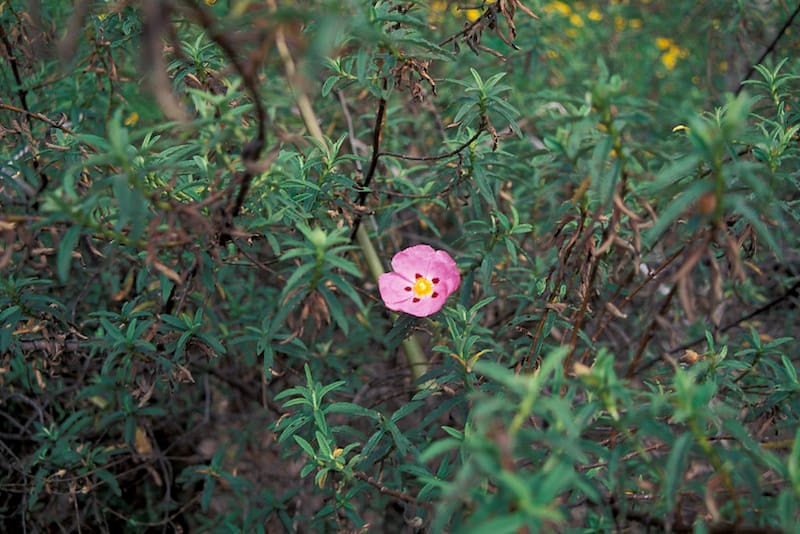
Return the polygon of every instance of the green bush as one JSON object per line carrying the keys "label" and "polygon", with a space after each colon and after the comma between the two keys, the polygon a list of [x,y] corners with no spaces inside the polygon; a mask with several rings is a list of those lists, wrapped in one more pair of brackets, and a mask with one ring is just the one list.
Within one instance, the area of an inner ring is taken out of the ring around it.
{"label": "green bush", "polygon": [[[800,383],[797,376],[797,297],[800,286],[798,62],[794,13],[780,1],[519,2],[382,1],[27,2],[0,2],[2,63],[0,190],[0,512],[4,531],[471,532],[619,531],[794,532],[800,522]],[[455,258],[462,281],[443,309],[424,318],[390,312],[381,300],[377,280],[398,251],[423,242]]]}

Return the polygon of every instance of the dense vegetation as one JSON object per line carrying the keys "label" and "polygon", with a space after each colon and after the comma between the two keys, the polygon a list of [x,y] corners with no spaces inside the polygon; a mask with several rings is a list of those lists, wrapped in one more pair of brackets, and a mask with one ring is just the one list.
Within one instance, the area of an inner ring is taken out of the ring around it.
{"label": "dense vegetation", "polygon": [[[3,532],[643,532],[794,532],[800,523],[800,398],[797,310],[800,268],[798,8],[782,0],[497,1],[397,0],[213,1],[11,0],[0,2],[0,247],[0,518]],[[376,283],[397,252],[419,243],[444,251],[455,260],[461,282],[441,310],[423,317],[388,311]]]}

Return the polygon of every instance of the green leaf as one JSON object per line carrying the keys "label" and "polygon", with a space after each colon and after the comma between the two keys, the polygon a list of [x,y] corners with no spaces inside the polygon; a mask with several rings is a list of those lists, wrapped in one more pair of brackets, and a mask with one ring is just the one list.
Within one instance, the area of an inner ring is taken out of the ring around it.
{"label": "green leaf", "polygon": [[789,379],[794,385],[798,385],[798,376],[796,368],[794,363],[790,359],[787,355],[783,354],[781,357],[781,361],[783,365],[787,375]]}
{"label": "green leaf", "polygon": [[408,314],[401,314],[395,322],[393,326],[384,339],[384,342],[388,350],[393,352],[406,337],[416,321],[415,317]]}
{"label": "green leaf", "polygon": [[414,452],[416,455],[416,448],[407,437],[397,426],[392,420],[385,420],[385,425],[391,435],[399,453],[404,456],[410,452]]}
{"label": "green leaf", "polygon": [[299,446],[305,451],[308,456],[312,458],[316,458],[316,454],[311,444],[306,440],[302,437],[298,435],[293,435],[292,437]]}
{"label": "green leaf", "polygon": [[320,456],[323,458],[331,458],[333,449],[331,446],[333,444],[329,440],[327,436],[318,430],[314,432],[320,451]]}
{"label": "green leaf", "polygon": [[201,509],[204,513],[208,511],[215,487],[216,483],[216,479],[213,475],[207,474],[205,478],[203,490],[201,498]]}
{"label": "green leaf", "polygon": [[226,348],[220,341],[213,337],[207,334],[203,333],[198,333],[197,337],[201,340],[207,345],[218,355],[222,355],[226,354]]}
{"label": "green leaf", "polygon": [[274,352],[272,348],[271,344],[267,344],[262,347],[263,360],[262,365],[262,371],[263,375],[268,382],[272,377],[272,370],[274,363]]}
{"label": "green leaf", "polygon": [[20,311],[20,306],[14,305],[0,311],[0,325],[4,325],[7,323],[12,324],[17,321],[16,317]]}
{"label": "green leaf", "polygon": [[662,491],[662,495],[665,500],[667,511],[671,513],[674,509],[676,498],[676,494],[682,481],[688,460],[688,454],[691,448],[692,442],[692,437],[691,433],[687,432],[679,436],[672,445],[670,453],[666,463],[665,472],[664,485]]}
{"label": "green leaf", "polygon": [[282,443],[290,437],[294,437],[296,432],[301,428],[312,421],[311,416],[299,415],[286,420],[287,422],[282,425],[283,429],[278,439],[278,443]]}
{"label": "green leaf", "polygon": [[470,525],[469,532],[476,534],[502,534],[518,532],[526,525],[526,518],[521,512],[515,512],[510,514],[494,518],[475,524]]}
{"label": "green leaf", "polygon": [[787,461],[787,470],[796,495],[800,495],[800,428],[798,428],[795,434],[791,452]]}
{"label": "green leaf", "polygon": [[316,469],[317,465],[312,462],[310,462],[303,466],[301,470],[300,475],[301,478],[304,478],[309,474]]}
{"label": "green leaf", "polygon": [[419,460],[426,463],[443,454],[452,450],[462,447],[463,439],[447,438],[434,442],[421,453]]}
{"label": "green leaf", "polygon": [[325,386],[321,388],[318,399],[320,403],[324,396],[325,396],[330,392],[336,389],[338,389],[348,383],[344,380],[340,380],[335,382],[334,382]]}
{"label": "green leaf", "polygon": [[121,489],[116,479],[112,473],[105,469],[98,469],[95,471],[95,475],[109,486],[109,487],[116,496],[121,497],[122,493]]}
{"label": "green leaf", "polygon": [[494,301],[497,297],[493,296],[489,296],[482,299],[478,302],[471,306],[469,310],[469,314],[472,318],[479,310]]}
{"label": "green leaf", "polygon": [[767,227],[758,213],[745,203],[744,199],[738,197],[735,204],[737,210],[750,224],[759,236],[765,241],[772,251],[778,258],[778,260],[783,261],[784,250],[778,243],[773,234]]}
{"label": "green leaf", "polygon": [[419,408],[425,404],[421,401],[412,401],[406,403],[393,413],[390,419],[392,422],[396,423],[411,413],[415,411]]}
{"label": "green leaf", "polygon": [[349,332],[349,324],[344,312],[344,310],[338,298],[326,287],[322,285],[318,285],[317,290],[323,297],[330,313],[336,323],[346,336]]}
{"label": "green leaf", "polygon": [[328,77],[323,84],[321,91],[321,95],[324,97],[327,97],[333,89],[333,88],[336,83],[340,78],[338,75],[333,75]]}
{"label": "green leaf", "polygon": [[681,194],[670,203],[661,213],[658,219],[651,229],[645,234],[644,240],[648,247],[655,242],[673,221],[683,214],[705,193],[712,190],[713,184],[709,181],[697,181],[691,185]]}
{"label": "green leaf", "polygon": [[82,227],[78,225],[72,225],[63,235],[59,244],[56,261],[57,265],[57,274],[61,283],[66,283],[68,279],[72,260],[72,253],[76,247],[81,233]]}
{"label": "green leaf", "polygon": [[346,402],[337,402],[327,405],[323,411],[326,414],[333,413],[337,413],[349,415],[362,416],[368,417],[376,420],[380,418],[380,413],[374,410],[350,403]]}
{"label": "green leaf", "polygon": [[464,436],[464,433],[454,428],[447,426],[442,426],[441,428],[448,434],[454,438],[456,439],[463,440]]}

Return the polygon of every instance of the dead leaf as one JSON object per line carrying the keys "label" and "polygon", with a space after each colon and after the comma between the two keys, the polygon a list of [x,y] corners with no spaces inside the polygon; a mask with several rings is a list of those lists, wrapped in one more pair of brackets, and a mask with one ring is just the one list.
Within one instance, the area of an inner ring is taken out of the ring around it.
{"label": "dead leaf", "polygon": [[627,318],[627,314],[624,313],[617,308],[614,304],[610,302],[606,302],[605,306],[608,311],[614,316],[618,318],[623,319]]}
{"label": "dead leaf", "polygon": [[136,452],[142,456],[151,456],[153,453],[153,448],[148,436],[145,430],[141,426],[137,425],[135,431],[135,448]]}

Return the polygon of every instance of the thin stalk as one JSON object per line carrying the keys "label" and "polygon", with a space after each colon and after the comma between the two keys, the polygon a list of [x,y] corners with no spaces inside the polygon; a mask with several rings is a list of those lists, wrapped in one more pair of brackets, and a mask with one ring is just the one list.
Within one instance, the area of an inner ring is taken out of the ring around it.
{"label": "thin stalk", "polygon": [[[285,72],[306,128],[311,135],[324,146],[326,142],[310,101],[307,96],[302,90],[302,84],[298,83],[298,73],[285,38],[282,28],[278,27],[275,34],[276,47],[284,63]],[[412,335],[402,341],[402,346],[411,371],[412,378],[416,380],[428,371],[427,359],[416,336]],[[360,247],[364,258],[373,277],[377,281],[380,275],[384,273],[383,266],[369,237],[363,226],[359,226],[356,231],[356,239]],[[271,2],[271,7],[275,10],[275,0]]]}
{"label": "thin stalk", "polygon": [[[403,340],[402,346],[408,362],[413,379],[417,380],[428,371],[427,359],[416,336],[412,335]],[[363,225],[360,225],[356,232],[356,240],[361,248],[365,260],[372,275],[376,281],[384,271],[381,261]],[[396,313],[391,315],[396,318]]]}

